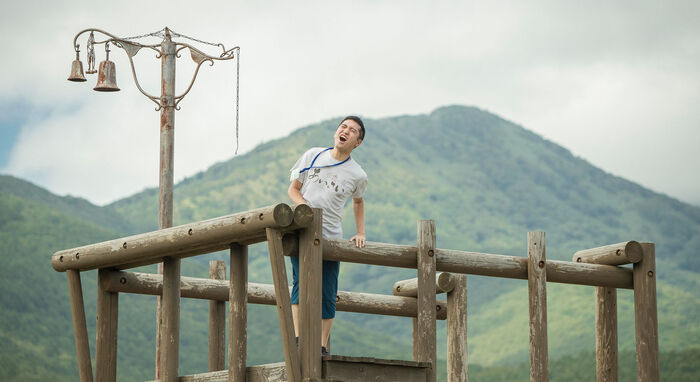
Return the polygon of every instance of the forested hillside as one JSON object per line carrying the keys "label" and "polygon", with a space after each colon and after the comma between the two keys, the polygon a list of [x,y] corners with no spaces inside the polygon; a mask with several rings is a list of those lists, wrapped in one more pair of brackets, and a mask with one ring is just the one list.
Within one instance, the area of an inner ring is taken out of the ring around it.
{"label": "forested hillside", "polygon": [[[536,230],[546,231],[547,258],[569,260],[576,250],[629,240],[656,242],[660,331],[663,374],[682,366],[684,375],[699,375],[697,358],[700,341],[700,209],[656,193],[594,167],[563,148],[493,114],[472,107],[450,106],[422,115],[366,120],[367,137],[352,155],[367,171],[370,181],[366,199],[368,241],[415,244],[417,219],[435,219],[438,247],[526,256],[526,232]],[[43,380],[75,380],[77,373],[65,275],[51,269],[50,255],[59,250],[157,228],[157,190],[150,189],[101,208],[81,199],[57,196],[21,180],[0,175],[0,257],[6,262],[0,269],[2,311],[0,315],[0,379],[12,381]],[[287,137],[262,144],[249,153],[224,161],[175,185],[175,225],[287,201],[288,170],[300,154],[311,146],[330,146],[338,118],[301,128]],[[528,348],[526,284],[521,281],[469,276],[468,287],[470,374],[477,381],[520,380]],[[550,284],[548,291],[549,340],[552,375],[565,382],[563,365],[573,357],[587,357],[590,371],[590,352],[594,350],[594,312],[592,288]],[[411,320],[340,313],[333,332],[333,353],[410,359]],[[122,295],[119,303],[119,380],[146,380],[152,376],[155,323],[154,297]],[[208,302],[184,300],[181,310],[181,374],[206,370]],[[251,306],[249,320],[249,363],[281,361],[277,318],[270,307]],[[393,281],[415,276],[415,271],[345,264],[341,266],[340,289],[390,294]],[[632,294],[619,292],[620,346],[623,361],[634,348]],[[270,283],[270,268],[263,244],[250,249],[250,281]],[[183,275],[206,277],[209,259],[226,259],[225,253],[183,260]],[[94,338],[95,271],[83,275],[90,335]],[[346,238],[353,235],[354,223],[348,209],[344,225]],[[444,323],[439,324],[439,358],[444,359]],[[40,378],[29,372],[38,367]]]}

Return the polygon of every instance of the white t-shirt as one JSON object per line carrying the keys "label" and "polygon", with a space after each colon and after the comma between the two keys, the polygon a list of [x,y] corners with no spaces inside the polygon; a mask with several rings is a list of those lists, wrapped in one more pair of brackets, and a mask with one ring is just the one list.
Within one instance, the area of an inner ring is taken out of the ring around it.
{"label": "white t-shirt", "polygon": [[[344,163],[331,167],[322,167],[339,163],[330,154],[330,150],[323,152],[326,148],[316,147],[305,152],[298,160],[290,170],[292,174],[291,180],[297,179],[302,184],[301,195],[312,208],[321,208],[323,212],[323,236],[329,238],[342,238],[342,212],[348,198],[362,198],[366,190],[367,184],[367,175],[357,162],[351,158]],[[299,174],[301,170],[311,166],[312,160],[321,153],[314,163],[314,167]]]}

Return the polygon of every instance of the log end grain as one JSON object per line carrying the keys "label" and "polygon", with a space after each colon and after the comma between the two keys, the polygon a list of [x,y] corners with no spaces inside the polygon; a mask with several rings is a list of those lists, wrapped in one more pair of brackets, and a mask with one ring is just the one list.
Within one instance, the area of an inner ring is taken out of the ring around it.
{"label": "log end grain", "polygon": [[283,203],[275,205],[273,212],[273,216],[274,220],[279,226],[284,227],[289,226],[293,221],[294,215],[290,206]]}
{"label": "log end grain", "polygon": [[306,204],[298,204],[293,209],[293,222],[300,227],[308,227],[311,223],[313,219],[313,211],[311,207]]}

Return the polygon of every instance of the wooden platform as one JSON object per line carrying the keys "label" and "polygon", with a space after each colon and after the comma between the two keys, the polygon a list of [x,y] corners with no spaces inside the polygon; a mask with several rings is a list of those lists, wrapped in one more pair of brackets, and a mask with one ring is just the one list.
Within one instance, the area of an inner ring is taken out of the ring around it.
{"label": "wooden platform", "polygon": [[[335,355],[330,355],[322,357],[322,373],[323,381],[330,382],[356,382],[365,381],[388,382],[426,382],[430,363],[398,360],[390,360],[365,357],[354,357]],[[284,362],[247,367],[247,382],[278,382],[287,381],[287,377]],[[179,382],[228,382],[228,370],[218,371],[179,377]]]}

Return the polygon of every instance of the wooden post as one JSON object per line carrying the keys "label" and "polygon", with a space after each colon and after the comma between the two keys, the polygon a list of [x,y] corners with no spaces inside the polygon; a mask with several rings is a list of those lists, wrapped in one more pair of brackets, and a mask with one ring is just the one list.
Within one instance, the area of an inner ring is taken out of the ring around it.
{"label": "wooden post", "polygon": [[635,327],[636,337],[637,380],[641,382],[654,381],[660,381],[660,376],[658,354],[658,329],[656,287],[655,248],[654,243],[641,243],[643,250],[643,260],[633,265],[634,289]]}
{"label": "wooden post", "polygon": [[529,303],[530,347],[530,380],[538,382],[548,381],[548,353],[547,328],[546,283],[546,267],[545,232],[528,232],[528,281]]}
{"label": "wooden post", "polygon": [[299,293],[299,346],[301,357],[301,370],[302,378],[321,378],[322,374],[321,363],[321,325],[322,273],[322,209],[313,208],[314,215],[311,225],[307,228],[301,231],[299,242],[299,265],[300,276]]}
{"label": "wooden post", "polygon": [[97,314],[95,365],[95,378],[97,382],[116,382],[117,345],[118,313],[118,294],[105,291],[101,282],[106,276],[109,271],[101,268],[98,272]]}
{"label": "wooden post", "polygon": [[284,260],[282,244],[282,235],[279,230],[267,228],[266,230],[272,274],[277,304],[280,329],[287,373],[290,382],[301,382],[301,370],[295,338],[291,307],[291,300],[289,292],[287,277]]}
{"label": "wooden post", "polygon": [[436,299],[435,289],[436,267],[435,248],[436,244],[435,233],[435,223],[431,220],[419,220],[418,225],[417,268],[418,278],[418,314],[414,324],[413,343],[413,360],[431,362],[431,367],[427,380],[431,382],[436,381],[436,313],[435,309]]}
{"label": "wooden post", "polygon": [[163,285],[162,300],[161,323],[161,341],[160,345],[161,351],[161,382],[178,382],[179,346],[180,283],[180,279],[181,275],[180,270],[181,260],[166,257],[163,262]]}
{"label": "wooden post", "polygon": [[[209,306],[209,359],[208,370],[212,371],[225,370],[225,361],[226,309],[226,304],[222,301],[210,301]],[[223,261],[210,261],[210,278],[217,280],[226,280],[226,263]]]}
{"label": "wooden post", "polygon": [[229,296],[229,330],[228,363],[229,368],[228,379],[229,382],[240,381],[246,381],[247,345],[247,326],[248,268],[248,247],[235,244],[230,245],[230,265]]}
{"label": "wooden post", "polygon": [[467,315],[467,275],[453,275],[454,285],[453,289],[447,294],[447,382],[468,382],[467,371]]}
{"label": "wooden post", "polygon": [[596,342],[596,378],[597,382],[617,382],[618,378],[618,344],[617,321],[617,294],[615,288],[601,287],[595,287],[595,292],[596,304],[595,308]]}
{"label": "wooden post", "polygon": [[80,380],[82,382],[92,382],[93,380],[91,361],[84,306],[80,274],[75,270],[67,270],[67,275],[71,307],[74,329],[74,334],[76,345],[76,350]]}

